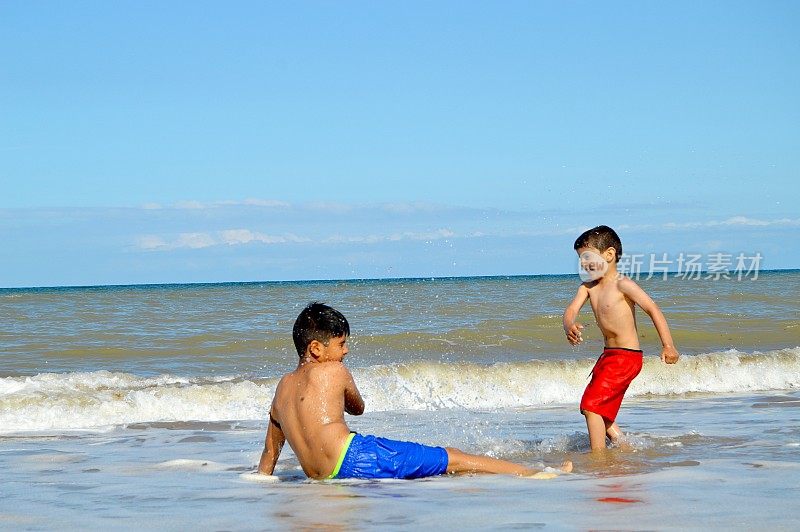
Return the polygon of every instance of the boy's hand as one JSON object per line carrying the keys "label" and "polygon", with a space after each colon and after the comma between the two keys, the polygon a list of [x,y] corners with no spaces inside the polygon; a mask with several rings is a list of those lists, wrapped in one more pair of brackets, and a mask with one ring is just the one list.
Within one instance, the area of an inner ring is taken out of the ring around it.
{"label": "boy's hand", "polygon": [[664,346],[661,353],[661,358],[662,362],[669,364],[675,364],[679,358],[679,354],[676,349],[672,346]]}
{"label": "boy's hand", "polygon": [[584,327],[582,324],[575,322],[569,327],[564,327],[565,332],[569,343],[574,346],[580,344],[583,340],[581,331]]}

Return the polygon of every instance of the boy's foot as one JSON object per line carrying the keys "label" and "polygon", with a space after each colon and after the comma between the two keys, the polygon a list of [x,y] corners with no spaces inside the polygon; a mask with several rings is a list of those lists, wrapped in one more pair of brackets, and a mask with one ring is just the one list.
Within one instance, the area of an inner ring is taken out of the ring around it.
{"label": "boy's foot", "polygon": [[560,468],[556,469],[548,467],[546,467],[544,471],[538,472],[534,474],[525,478],[542,479],[551,479],[558,476],[563,473],[570,473],[573,469],[573,463],[569,460],[565,460],[562,464]]}

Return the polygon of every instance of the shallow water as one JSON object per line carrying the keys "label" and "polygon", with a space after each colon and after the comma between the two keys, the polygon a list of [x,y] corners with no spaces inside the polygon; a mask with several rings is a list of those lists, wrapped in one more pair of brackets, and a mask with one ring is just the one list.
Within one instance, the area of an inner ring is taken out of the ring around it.
{"label": "shallow water", "polygon": [[[794,296],[800,287],[800,272],[763,273],[757,281],[650,280],[642,283],[664,310],[683,358],[676,366],[661,365],[646,317],[640,316],[646,365],[630,390],[619,417],[630,447],[589,455],[585,427],[576,405],[602,344],[595,326],[587,327],[585,345],[573,349],[563,339],[559,316],[577,288],[577,277],[549,277],[13,290],[0,290],[0,474],[0,529],[221,529],[254,530],[317,527],[358,529],[435,527],[449,529],[521,528],[594,529],[798,529],[800,520],[796,496],[800,483],[800,315]],[[546,481],[490,476],[444,477],[414,481],[306,481],[288,445],[278,464],[276,484],[251,481],[263,441],[266,411],[278,376],[296,363],[289,329],[302,305],[314,299],[330,302],[348,315],[353,331],[349,364],[368,405],[366,414],[347,418],[352,430],[489,454],[537,467],[555,466],[567,456],[575,463],[575,473]],[[592,323],[586,308],[581,318]]]}
{"label": "shallow water", "polygon": [[118,427],[105,432],[16,435],[0,439],[0,468],[4,473],[0,503],[0,523],[11,528],[48,529],[56,522],[83,529],[184,529],[200,524],[205,529],[255,530],[311,527],[416,529],[426,527],[477,529],[521,527],[675,529],[726,528],[795,529],[800,522],[796,498],[800,482],[800,393],[737,395],[629,400],[624,410],[632,450],[611,449],[599,457],[588,454],[580,416],[570,407],[463,412],[454,410],[381,412],[349,420],[360,431],[455,445],[474,452],[484,452],[536,466],[554,465],[566,456],[574,460],[576,473],[545,481],[493,476],[443,477],[413,481],[307,481],[288,448],[278,463],[276,483],[258,483],[247,480],[257,461],[264,423],[146,423]]}

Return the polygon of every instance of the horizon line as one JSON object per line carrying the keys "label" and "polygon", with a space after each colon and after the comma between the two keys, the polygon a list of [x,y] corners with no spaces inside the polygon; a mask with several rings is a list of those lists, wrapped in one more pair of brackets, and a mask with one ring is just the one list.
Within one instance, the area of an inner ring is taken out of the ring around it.
{"label": "horizon line", "polygon": [[[99,289],[175,287],[242,285],[275,284],[291,284],[314,283],[325,284],[347,282],[387,282],[410,281],[435,281],[481,279],[502,279],[552,277],[578,276],[578,272],[568,273],[520,274],[467,275],[437,276],[344,278],[325,279],[265,280],[239,281],[170,282],[134,283],[116,283],[92,285],[48,285],[32,286],[0,287],[0,291],[29,290]],[[777,268],[773,269],[758,270],[759,274],[768,273],[800,271],[800,268]],[[661,276],[665,272],[640,272],[639,276],[654,273],[653,278]],[[717,274],[706,270],[692,273],[707,274]],[[671,277],[676,277],[676,271],[670,271],[666,273]]]}

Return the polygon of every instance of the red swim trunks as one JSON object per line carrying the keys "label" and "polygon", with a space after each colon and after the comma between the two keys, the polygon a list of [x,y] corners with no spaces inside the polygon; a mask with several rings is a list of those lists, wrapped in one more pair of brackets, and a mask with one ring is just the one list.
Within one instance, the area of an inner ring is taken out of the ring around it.
{"label": "red swim trunks", "polygon": [[643,362],[643,356],[642,351],[623,348],[610,348],[606,347],[596,363],[592,371],[592,379],[586,388],[580,403],[580,409],[598,414],[608,421],[613,422],[617,415],[624,395],[631,382],[640,373]]}

